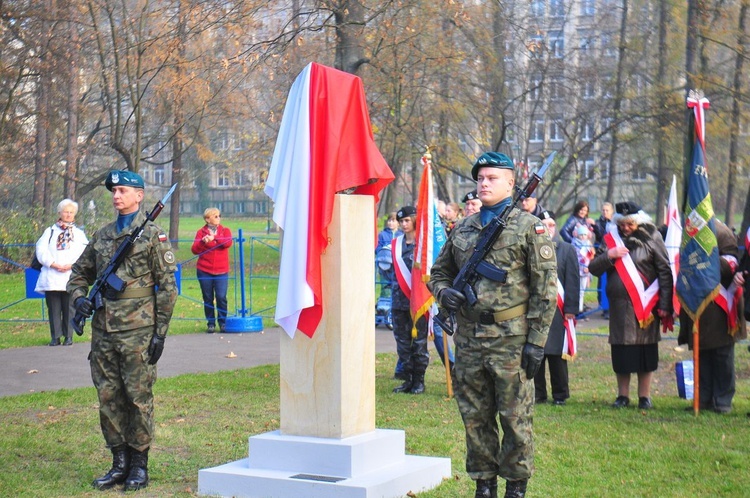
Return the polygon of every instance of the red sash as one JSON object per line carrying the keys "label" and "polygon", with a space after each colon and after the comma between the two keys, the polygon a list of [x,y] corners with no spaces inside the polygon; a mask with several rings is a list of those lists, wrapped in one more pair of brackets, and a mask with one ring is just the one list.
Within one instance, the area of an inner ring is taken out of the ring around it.
{"label": "red sash", "polygon": [[[617,272],[622,281],[633,304],[635,314],[641,328],[645,328],[653,322],[654,318],[652,312],[659,298],[659,288],[658,277],[646,289],[642,276],[638,271],[630,255],[626,254],[625,256],[614,260],[614,265]],[[603,239],[608,248],[623,247],[625,246],[616,229],[607,233]]]}
{"label": "red sash", "polygon": [[577,353],[577,345],[575,325],[575,319],[566,319],[564,311],[564,289],[559,279],[557,279],[557,307],[561,314],[565,331],[564,335],[562,351],[562,357],[567,360],[573,360]]}
{"label": "red sash", "polygon": [[402,255],[404,235],[399,235],[393,242],[394,248],[392,252],[392,256],[394,267],[394,271],[400,288],[407,299],[411,299],[411,272],[403,259]]}
{"label": "red sash", "polygon": [[734,336],[738,328],[738,320],[737,313],[739,300],[742,299],[742,288],[737,286],[733,281],[728,289],[721,286],[719,288],[719,293],[713,301],[727,314],[727,322],[730,335]]}

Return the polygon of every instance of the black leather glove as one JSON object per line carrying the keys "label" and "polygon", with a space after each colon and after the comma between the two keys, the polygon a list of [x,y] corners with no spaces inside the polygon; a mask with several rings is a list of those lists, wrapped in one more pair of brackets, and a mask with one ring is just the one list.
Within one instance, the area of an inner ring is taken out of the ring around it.
{"label": "black leather glove", "polygon": [[158,334],[154,334],[148,347],[147,351],[150,357],[148,361],[148,365],[155,365],[160,358],[163,352],[165,341],[165,337],[159,336]]}
{"label": "black leather glove", "polygon": [[460,292],[452,288],[446,288],[440,292],[439,300],[441,305],[448,310],[453,312],[458,311],[461,307],[466,301],[466,297]]}
{"label": "black leather glove", "polygon": [[86,318],[88,318],[92,316],[94,309],[93,302],[86,297],[80,295],[75,301],[74,305],[77,313],[78,313]]}
{"label": "black leather glove", "polygon": [[544,348],[530,343],[526,343],[523,348],[522,354],[521,367],[526,373],[527,379],[531,379],[535,377],[540,368],[544,358]]}

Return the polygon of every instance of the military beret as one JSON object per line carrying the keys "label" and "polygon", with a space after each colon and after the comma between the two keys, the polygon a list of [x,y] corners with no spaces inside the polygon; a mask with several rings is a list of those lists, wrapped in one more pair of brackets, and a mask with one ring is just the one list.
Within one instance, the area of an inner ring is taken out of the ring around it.
{"label": "military beret", "polygon": [[641,211],[641,207],[634,203],[630,201],[616,203],[616,213],[620,214],[624,216],[637,213]]}
{"label": "military beret", "polygon": [[479,157],[471,170],[472,177],[476,182],[478,174],[478,170],[483,167],[492,167],[502,169],[514,170],[514,166],[512,161],[506,154],[495,152],[486,152]]}
{"label": "military beret", "polygon": [[541,220],[550,219],[554,221],[556,220],[555,213],[552,211],[545,210],[541,212],[540,218]]}
{"label": "military beret", "polygon": [[145,188],[144,179],[136,173],[126,170],[112,170],[108,175],[105,182],[105,185],[108,190],[112,191],[113,187],[120,186],[125,186],[143,189]]}
{"label": "military beret", "polygon": [[463,197],[462,202],[465,203],[471,200],[475,200],[479,199],[478,196],[477,192],[475,190],[469,192]]}
{"label": "military beret", "polygon": [[400,221],[405,218],[407,217],[416,215],[416,208],[412,206],[405,206],[403,207],[397,211],[397,215],[396,216],[398,221]]}

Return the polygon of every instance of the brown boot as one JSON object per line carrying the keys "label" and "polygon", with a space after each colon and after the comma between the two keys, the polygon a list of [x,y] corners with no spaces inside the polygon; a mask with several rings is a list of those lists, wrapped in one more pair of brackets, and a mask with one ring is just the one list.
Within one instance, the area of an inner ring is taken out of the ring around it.
{"label": "brown boot", "polygon": [[130,468],[130,448],[126,445],[120,445],[110,449],[113,455],[112,468],[103,476],[94,480],[92,486],[99,490],[106,490],[123,483],[127,478]]}

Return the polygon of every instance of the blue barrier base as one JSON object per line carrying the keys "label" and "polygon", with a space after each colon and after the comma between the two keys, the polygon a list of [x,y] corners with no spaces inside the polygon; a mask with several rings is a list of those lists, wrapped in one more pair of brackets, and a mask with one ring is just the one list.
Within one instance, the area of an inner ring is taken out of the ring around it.
{"label": "blue barrier base", "polygon": [[257,316],[251,316],[249,317],[227,317],[225,325],[226,327],[225,332],[228,333],[255,332],[263,332],[263,327],[262,318]]}

